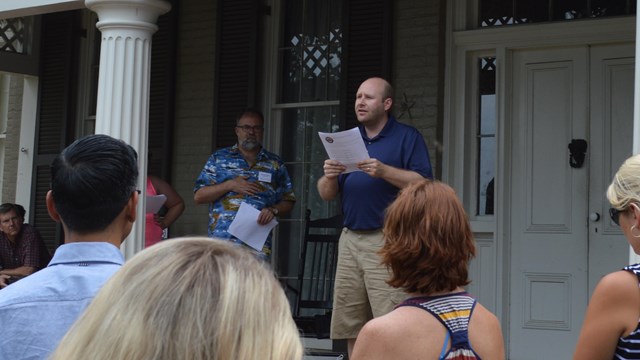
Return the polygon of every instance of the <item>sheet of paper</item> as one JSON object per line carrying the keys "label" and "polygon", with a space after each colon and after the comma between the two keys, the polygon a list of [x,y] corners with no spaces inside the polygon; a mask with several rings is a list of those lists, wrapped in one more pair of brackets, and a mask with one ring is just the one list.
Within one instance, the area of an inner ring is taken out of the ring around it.
{"label": "sheet of paper", "polygon": [[166,201],[166,197],[163,193],[159,195],[147,195],[146,198],[146,213],[151,213],[155,214],[159,211]]}
{"label": "sheet of paper", "polygon": [[243,201],[240,206],[238,211],[228,230],[230,234],[236,237],[246,244],[259,251],[261,251],[271,230],[278,224],[277,220],[275,218],[266,225],[260,225],[257,221],[260,211]]}
{"label": "sheet of paper", "polygon": [[345,131],[330,133],[318,132],[327,153],[330,159],[338,161],[347,167],[345,173],[360,171],[357,167],[357,163],[363,160],[370,158],[359,129],[357,127]]}

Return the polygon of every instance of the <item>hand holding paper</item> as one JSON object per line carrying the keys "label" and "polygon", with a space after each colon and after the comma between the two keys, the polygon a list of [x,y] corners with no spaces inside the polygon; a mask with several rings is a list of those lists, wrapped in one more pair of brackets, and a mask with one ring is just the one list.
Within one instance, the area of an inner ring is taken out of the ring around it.
{"label": "hand holding paper", "polygon": [[332,133],[319,132],[320,138],[330,159],[338,161],[347,167],[345,173],[360,171],[356,166],[359,162],[370,158],[359,129],[357,127],[349,130]]}
{"label": "hand holding paper", "polygon": [[250,246],[258,251],[262,251],[262,249],[270,232],[278,223],[275,218],[265,225],[260,225],[257,220],[260,213],[261,212],[243,201],[240,206],[233,221],[230,225],[228,230],[230,234],[236,237],[246,244]]}

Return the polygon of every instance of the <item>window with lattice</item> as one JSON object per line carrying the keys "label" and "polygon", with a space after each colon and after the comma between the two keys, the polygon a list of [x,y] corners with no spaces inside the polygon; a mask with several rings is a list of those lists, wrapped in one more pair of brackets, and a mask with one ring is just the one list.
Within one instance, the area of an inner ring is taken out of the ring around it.
{"label": "window with lattice", "polygon": [[479,27],[487,27],[556,21],[561,21],[618,16],[636,15],[636,0],[480,0],[479,13]]}
{"label": "window with lattice", "polygon": [[330,1],[287,1],[284,5],[285,20],[283,26],[283,40],[279,50],[281,62],[281,90],[278,103],[292,103],[314,101],[325,101],[338,100],[341,69],[342,47],[342,29],[340,13],[340,1],[332,0]]}
{"label": "window with lattice", "polygon": [[297,201],[292,212],[280,220],[276,267],[281,279],[289,279],[294,286],[297,277],[301,244],[304,234],[305,213],[310,210],[312,219],[330,217],[338,212],[338,202],[327,202],[321,199],[316,189],[316,182],[323,175],[322,164],[327,157],[318,135],[318,131],[331,132],[340,130],[339,107],[343,47],[342,0],[284,0],[282,4],[282,26],[280,30],[278,52],[279,57],[277,95],[272,106],[282,121],[281,133],[283,140],[280,152],[293,183]]}
{"label": "window with lattice", "polygon": [[0,51],[22,54],[26,54],[30,52],[29,45],[31,36],[33,32],[32,27],[32,18],[24,17],[19,17],[21,18],[0,19]]}

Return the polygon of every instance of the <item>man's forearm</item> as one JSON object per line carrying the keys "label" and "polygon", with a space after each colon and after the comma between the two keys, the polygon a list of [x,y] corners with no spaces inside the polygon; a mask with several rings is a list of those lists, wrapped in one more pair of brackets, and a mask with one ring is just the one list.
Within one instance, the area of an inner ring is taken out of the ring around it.
{"label": "man's forearm", "polygon": [[194,194],[194,199],[197,204],[206,204],[211,203],[216,201],[231,190],[230,185],[228,180],[219,184],[205,186],[197,190]]}
{"label": "man's forearm", "polygon": [[333,200],[337,195],[339,191],[338,181],[337,178],[329,178],[323,175],[318,181],[317,188],[321,198],[326,201]]}
{"label": "man's forearm", "polygon": [[22,266],[16,268],[10,269],[6,269],[0,270],[0,274],[4,274],[5,275],[22,277],[30,275],[36,271],[36,267]]}
{"label": "man's forearm", "polygon": [[276,209],[278,216],[289,213],[291,212],[295,204],[295,202],[293,201],[287,200],[283,200],[278,203],[270,207]]}
{"label": "man's forearm", "polygon": [[425,179],[422,175],[414,171],[403,169],[397,168],[389,165],[385,165],[386,167],[384,172],[381,177],[384,180],[396,187],[402,189],[407,186],[413,182],[420,180]]}

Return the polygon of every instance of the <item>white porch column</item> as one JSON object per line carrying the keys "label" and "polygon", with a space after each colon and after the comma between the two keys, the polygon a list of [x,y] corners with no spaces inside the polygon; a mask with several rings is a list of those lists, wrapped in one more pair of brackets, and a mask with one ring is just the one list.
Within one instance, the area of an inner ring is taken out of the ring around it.
{"label": "white porch column", "polygon": [[[638,41],[640,33],[640,18],[636,13],[636,21],[635,64],[634,94],[633,134],[633,146],[632,153],[637,155],[640,151],[640,61],[639,63],[640,55],[640,41]],[[631,247],[629,247],[629,260],[631,264],[640,262],[640,257],[635,253]],[[640,5],[640,0],[637,0],[637,6]]]}
{"label": "white porch column", "polygon": [[[152,34],[157,31],[156,23],[158,16],[170,11],[170,4],[162,0],[85,0],[86,7],[97,13],[99,20],[96,27],[102,32],[102,37],[97,102],[95,133],[108,135],[121,139],[134,147],[138,153],[139,171],[138,189],[145,195],[146,181],[148,129],[148,117]],[[127,259],[144,247],[145,197],[141,195],[138,207],[137,220],[131,233],[121,248]]]}

